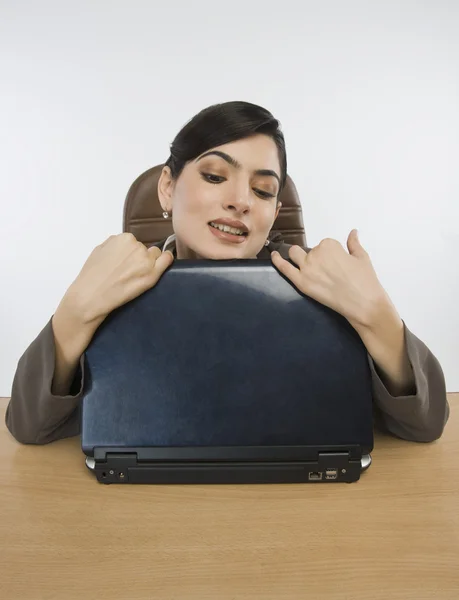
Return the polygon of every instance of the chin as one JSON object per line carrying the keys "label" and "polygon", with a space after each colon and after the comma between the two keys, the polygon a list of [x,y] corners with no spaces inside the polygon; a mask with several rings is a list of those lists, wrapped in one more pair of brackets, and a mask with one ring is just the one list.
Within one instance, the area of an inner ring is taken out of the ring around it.
{"label": "chin", "polygon": [[208,248],[206,249],[202,248],[202,252],[197,253],[204,258],[212,260],[224,260],[239,259],[250,258],[251,251],[247,248],[230,247],[212,248]]}
{"label": "chin", "polygon": [[204,254],[203,253],[203,257],[213,260],[228,260],[240,258],[245,258],[245,253],[223,249],[219,251],[210,251]]}

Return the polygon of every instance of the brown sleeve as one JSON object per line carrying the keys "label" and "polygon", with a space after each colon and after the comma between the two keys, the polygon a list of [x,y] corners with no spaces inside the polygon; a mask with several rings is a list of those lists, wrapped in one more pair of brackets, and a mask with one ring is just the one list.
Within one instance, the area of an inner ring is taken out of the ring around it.
{"label": "brown sleeve", "polygon": [[369,355],[372,378],[374,402],[376,406],[375,415],[375,421],[397,437],[411,441],[422,442],[431,442],[440,438],[449,416],[449,406],[447,400],[445,380],[442,369],[437,359],[422,341],[413,334],[404,323],[405,337],[408,355],[413,369],[416,388],[416,395],[395,397],[390,394],[379,377],[372,359]]}
{"label": "brown sleeve", "polygon": [[45,444],[62,438],[78,435],[80,428],[79,417],[84,378],[84,354],[82,357],[68,396],[56,396],[51,393],[52,380],[54,375],[55,353],[55,345],[51,319],[45,327],[24,353],[19,361],[13,382],[11,399],[7,408],[5,420],[8,429],[19,442],[27,444]]}

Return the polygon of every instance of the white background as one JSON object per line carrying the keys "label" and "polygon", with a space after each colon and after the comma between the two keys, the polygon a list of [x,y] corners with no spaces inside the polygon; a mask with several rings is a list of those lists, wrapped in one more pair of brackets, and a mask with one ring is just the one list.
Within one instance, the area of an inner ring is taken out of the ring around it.
{"label": "white background", "polygon": [[348,232],[356,226],[383,283],[410,329],[428,344],[445,369],[448,391],[458,391],[459,285],[459,3],[454,0],[382,1],[207,2],[99,1],[88,2],[0,0],[0,274],[1,296],[0,331],[0,395],[9,396],[18,358],[49,319],[69,284],[76,276],[92,248],[113,233],[120,233],[124,197],[132,181],[144,170],[167,159],[172,138],[195,113],[214,102],[244,100],[264,105],[282,122],[287,144],[289,171],[300,193],[309,246],[315,246],[323,237],[334,237],[345,244]]}

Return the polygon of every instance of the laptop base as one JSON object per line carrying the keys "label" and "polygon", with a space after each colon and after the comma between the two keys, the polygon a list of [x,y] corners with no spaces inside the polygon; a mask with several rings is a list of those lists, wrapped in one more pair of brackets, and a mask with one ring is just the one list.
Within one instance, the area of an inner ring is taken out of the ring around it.
{"label": "laptop base", "polygon": [[110,484],[114,483],[147,484],[242,484],[297,483],[351,483],[359,480],[361,472],[367,469],[371,463],[371,455],[365,455],[360,459],[350,460],[347,453],[328,453],[319,455],[319,460],[284,462],[195,462],[139,462],[135,454],[124,454],[107,453],[105,461],[97,461],[89,456],[86,460],[86,465],[96,476],[100,483]]}

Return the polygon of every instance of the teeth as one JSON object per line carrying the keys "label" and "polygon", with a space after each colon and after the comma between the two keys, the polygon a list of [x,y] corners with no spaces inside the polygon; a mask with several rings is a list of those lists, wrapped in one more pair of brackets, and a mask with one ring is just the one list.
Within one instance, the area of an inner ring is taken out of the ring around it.
{"label": "teeth", "polygon": [[231,233],[235,235],[243,235],[244,231],[240,229],[221,224],[217,224],[213,222],[209,224],[213,227],[225,232]]}

